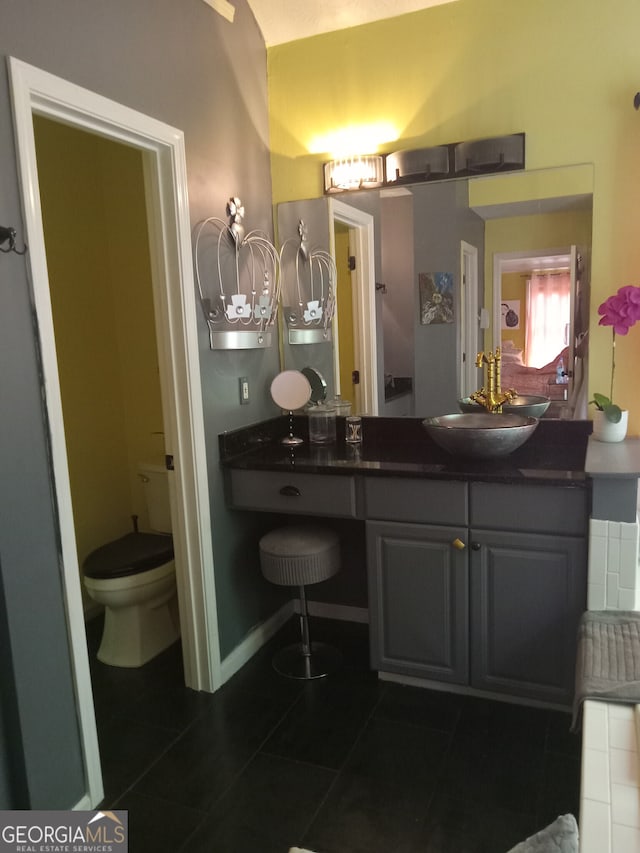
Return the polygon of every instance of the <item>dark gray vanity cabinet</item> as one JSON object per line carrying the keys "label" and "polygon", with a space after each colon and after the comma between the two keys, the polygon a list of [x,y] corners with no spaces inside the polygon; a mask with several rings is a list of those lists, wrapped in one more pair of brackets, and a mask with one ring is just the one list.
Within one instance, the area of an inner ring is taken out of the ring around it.
{"label": "dark gray vanity cabinet", "polygon": [[366,522],[371,662],[374,669],[429,679],[466,684],[469,676],[468,651],[468,573],[466,552],[451,544],[466,538],[467,528],[381,522]]}
{"label": "dark gray vanity cabinet", "polygon": [[[570,704],[573,691],[577,623],[586,603],[588,493],[585,489],[538,485],[430,482],[388,480],[385,489],[378,483],[366,484],[367,515],[390,515],[392,520],[367,521],[367,547],[372,667],[385,671],[419,678],[467,685],[475,689],[565,705]],[[408,514],[413,524],[395,521]]]}
{"label": "dark gray vanity cabinet", "polygon": [[468,534],[468,488],[465,482],[391,478],[366,480],[365,499],[371,662],[375,669],[422,678],[466,684],[469,676],[468,651],[468,562],[465,545]]}
{"label": "dark gray vanity cabinet", "polygon": [[470,487],[470,514],[472,526],[469,533],[471,686],[479,689],[566,705],[570,704],[573,693],[577,627],[580,616],[586,607],[588,493],[585,489],[544,486],[475,484]]}

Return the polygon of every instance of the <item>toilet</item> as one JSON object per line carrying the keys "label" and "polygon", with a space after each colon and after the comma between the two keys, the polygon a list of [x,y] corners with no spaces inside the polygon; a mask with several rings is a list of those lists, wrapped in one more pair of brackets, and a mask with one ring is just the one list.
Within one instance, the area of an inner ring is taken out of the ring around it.
{"label": "toilet", "polygon": [[154,532],[131,532],[98,548],[88,555],[83,564],[84,584],[89,596],[105,608],[104,629],[97,657],[101,662],[113,666],[134,668],[142,666],[176,641],[180,636],[177,614],[175,567],[169,502],[168,475],[165,467],[153,464],[141,464],[138,470],[143,484],[150,526]]}

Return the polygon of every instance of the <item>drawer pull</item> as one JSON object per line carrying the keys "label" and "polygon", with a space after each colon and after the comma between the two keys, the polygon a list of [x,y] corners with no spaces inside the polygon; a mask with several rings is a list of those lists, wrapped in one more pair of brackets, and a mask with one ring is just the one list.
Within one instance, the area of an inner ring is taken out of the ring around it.
{"label": "drawer pull", "polygon": [[466,546],[464,542],[458,538],[457,538],[452,541],[452,545],[455,549],[460,550],[464,550]]}
{"label": "drawer pull", "polygon": [[300,490],[296,487],[292,485],[286,485],[279,490],[281,495],[291,497],[297,497],[301,496]]}

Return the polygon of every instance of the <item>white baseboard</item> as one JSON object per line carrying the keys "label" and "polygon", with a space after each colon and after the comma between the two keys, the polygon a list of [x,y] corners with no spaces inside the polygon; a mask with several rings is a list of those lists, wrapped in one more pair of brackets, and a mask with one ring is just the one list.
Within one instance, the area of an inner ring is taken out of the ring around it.
{"label": "white baseboard", "polygon": [[[295,613],[300,613],[300,599],[292,599],[287,602],[267,620],[254,628],[250,633],[221,663],[222,684],[228,680],[263,647],[290,618]],[[367,624],[369,620],[368,610],[364,608],[311,601],[308,605],[309,615],[318,617]]]}
{"label": "white baseboard", "polygon": [[290,618],[294,612],[294,600],[289,600],[267,620],[254,628],[234,650],[221,662],[222,684],[228,680],[259,651],[266,642],[274,636],[277,632]]}
{"label": "white baseboard", "polygon": [[[320,602],[308,601],[307,603],[309,615],[324,618],[368,624],[369,620],[368,608],[363,608],[351,606]],[[299,599],[295,599],[295,612],[300,613],[300,603]]]}
{"label": "white baseboard", "polygon": [[87,811],[91,810],[97,806],[97,803],[92,803],[90,795],[87,792],[75,805],[71,807],[73,811],[74,810],[83,811]]}

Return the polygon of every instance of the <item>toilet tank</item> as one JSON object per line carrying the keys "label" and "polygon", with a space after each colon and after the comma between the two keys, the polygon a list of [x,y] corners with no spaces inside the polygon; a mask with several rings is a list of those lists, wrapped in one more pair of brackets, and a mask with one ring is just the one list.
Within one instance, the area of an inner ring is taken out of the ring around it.
{"label": "toilet tank", "polygon": [[172,529],[171,524],[168,473],[165,466],[159,463],[141,463],[138,467],[138,472],[142,482],[151,530],[162,533],[170,533]]}

